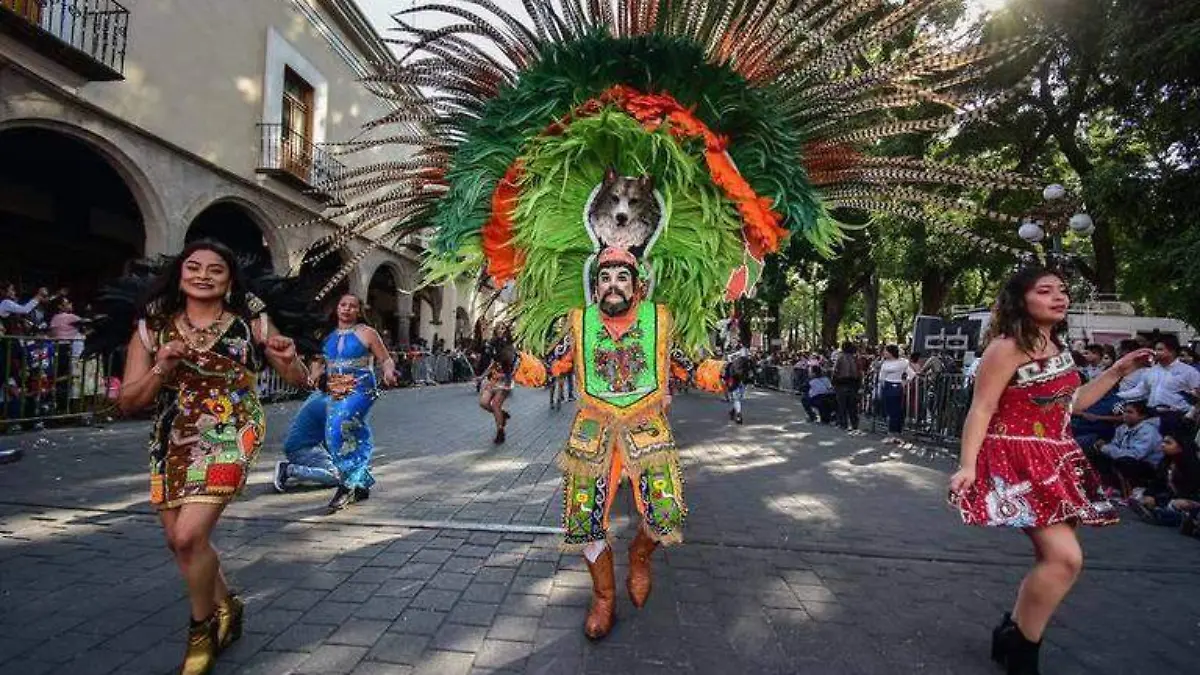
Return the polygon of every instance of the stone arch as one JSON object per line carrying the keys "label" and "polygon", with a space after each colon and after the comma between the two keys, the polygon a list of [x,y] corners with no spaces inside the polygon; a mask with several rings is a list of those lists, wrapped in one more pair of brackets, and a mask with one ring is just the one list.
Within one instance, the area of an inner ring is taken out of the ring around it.
{"label": "stone arch", "polygon": [[378,265],[370,275],[367,285],[367,303],[371,320],[379,330],[388,346],[395,345],[400,334],[401,325],[400,321],[401,309],[400,304],[402,288],[402,273],[397,265],[388,261]]}
{"label": "stone arch", "polygon": [[125,183],[136,202],[141,215],[141,223],[144,235],[143,252],[147,255],[175,253],[180,244],[170,231],[169,220],[161,197],[148,176],[132,158],[113,142],[89,130],[73,124],[55,119],[40,117],[24,117],[0,121],[0,133],[27,128],[59,133],[82,143],[103,158]]}
{"label": "stone arch", "polygon": [[286,265],[287,251],[280,248],[285,245],[272,239],[274,228],[263,212],[250,202],[236,197],[223,197],[209,202],[198,210],[193,207],[186,219],[187,226],[185,244],[200,238],[211,238],[227,245],[241,258],[251,260],[251,267],[256,267],[261,271],[286,273],[287,269],[279,270],[279,261],[282,257]]}
{"label": "stone arch", "polygon": [[284,275],[288,273],[291,263],[289,246],[278,225],[279,219],[253,200],[237,194],[225,194],[215,197],[205,196],[194,200],[183,214],[182,222],[187,228],[186,241],[191,241],[191,230],[198,218],[218,207],[237,211],[261,233],[262,242],[268,253],[270,266],[276,274]]}
{"label": "stone arch", "polygon": [[0,241],[0,274],[31,292],[34,286],[70,287],[76,300],[91,298],[102,283],[123,274],[129,262],[147,255],[147,220],[133,188],[108,156],[92,145],[72,135],[34,125],[21,126],[5,125],[0,131]]}

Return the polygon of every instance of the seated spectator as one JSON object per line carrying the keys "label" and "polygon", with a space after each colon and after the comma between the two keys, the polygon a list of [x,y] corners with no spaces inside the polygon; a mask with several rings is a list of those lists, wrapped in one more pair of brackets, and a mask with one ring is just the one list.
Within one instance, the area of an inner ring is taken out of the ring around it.
{"label": "seated spectator", "polygon": [[1162,451],[1165,458],[1158,473],[1141,499],[1131,500],[1129,506],[1145,520],[1158,525],[1179,527],[1187,523],[1193,523],[1200,512],[1200,458],[1195,437],[1195,427],[1185,423],[1170,423],[1164,425],[1162,433]]}
{"label": "seated spectator", "polygon": [[1200,368],[1200,363],[1197,363],[1196,353],[1189,347],[1184,346],[1179,350],[1179,360],[1186,364],[1195,368]]}
{"label": "seated spectator", "polygon": [[1102,345],[1103,355],[1100,362],[1101,370],[1106,370],[1116,362],[1117,358],[1117,353],[1115,347],[1110,344]]}
{"label": "seated spectator", "polygon": [[811,422],[815,422],[819,418],[822,424],[829,424],[836,409],[836,398],[832,382],[817,366],[810,369],[807,396],[804,400],[804,406]]}
{"label": "seated spectator", "polygon": [[1153,478],[1163,457],[1162,440],[1156,420],[1150,418],[1144,401],[1129,401],[1124,403],[1123,415],[1124,423],[1118,427],[1111,442],[1098,441],[1090,456],[1102,476],[1108,479],[1110,486],[1118,487],[1124,496],[1128,496],[1133,488],[1145,488]]}
{"label": "seated spectator", "polygon": [[1081,353],[1084,361],[1081,371],[1087,381],[1094,379],[1100,375],[1104,369],[1102,362],[1105,355],[1103,347],[1097,344],[1093,344],[1086,347]]}
{"label": "seated spectator", "polygon": [[1072,433],[1079,445],[1086,450],[1094,448],[1099,441],[1107,442],[1112,441],[1118,425],[1124,421],[1122,415],[1122,401],[1115,390],[1110,390],[1106,395],[1086,410],[1074,413],[1071,419],[1071,425]]}
{"label": "seated spectator", "polygon": [[[1144,368],[1140,368],[1126,375],[1120,382],[1118,388],[1123,398],[1130,397],[1135,399],[1140,397],[1145,398],[1145,391],[1139,394],[1134,392],[1141,386],[1148,369]],[[1121,341],[1119,347],[1119,351],[1117,355],[1117,359],[1126,355],[1135,350],[1142,348],[1141,342],[1131,339]]]}

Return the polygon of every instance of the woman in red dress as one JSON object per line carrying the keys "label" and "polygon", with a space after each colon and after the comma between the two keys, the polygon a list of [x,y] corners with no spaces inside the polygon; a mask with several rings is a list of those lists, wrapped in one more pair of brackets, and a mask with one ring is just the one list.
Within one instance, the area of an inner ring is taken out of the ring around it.
{"label": "woman in red dress", "polygon": [[1066,285],[1056,271],[1033,267],[1021,270],[1007,282],[996,302],[961,444],[960,467],[950,480],[951,498],[967,524],[1021,528],[1032,541],[1036,563],[1020,585],[1015,605],[993,632],[992,658],[1007,668],[1008,675],[1037,675],[1042,631],[1082,570],[1083,555],[1075,530],[1077,524],[1106,525],[1117,522],[1116,510],[1101,496],[1099,479],[1071,435],[1069,424],[1072,409],[1088,409],[1126,374],[1148,364],[1149,349],[1131,353],[1083,387],[1070,354],[1061,344],[1069,302]]}

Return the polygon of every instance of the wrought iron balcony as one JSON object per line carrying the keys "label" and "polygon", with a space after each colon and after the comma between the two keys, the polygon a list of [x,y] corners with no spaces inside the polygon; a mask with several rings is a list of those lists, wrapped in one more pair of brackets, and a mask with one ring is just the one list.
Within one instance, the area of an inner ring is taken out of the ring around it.
{"label": "wrought iron balcony", "polygon": [[310,142],[306,137],[288,130],[280,124],[260,124],[261,146],[257,172],[269,175],[289,183],[313,197],[330,205],[341,205],[339,186],[346,169],[344,165],[323,148]]}
{"label": "wrought iron balcony", "polygon": [[0,30],[31,46],[62,65],[93,81],[109,81],[122,80],[126,52],[130,13],[124,6],[114,0],[0,0]]}

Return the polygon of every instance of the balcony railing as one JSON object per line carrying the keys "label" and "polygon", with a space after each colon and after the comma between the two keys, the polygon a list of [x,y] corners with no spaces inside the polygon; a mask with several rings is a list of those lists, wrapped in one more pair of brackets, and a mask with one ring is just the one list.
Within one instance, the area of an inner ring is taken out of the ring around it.
{"label": "balcony railing", "polygon": [[114,0],[0,0],[0,30],[28,43],[52,59],[93,81],[111,81],[123,79],[130,14],[126,8]]}
{"label": "balcony railing", "polygon": [[287,181],[318,200],[334,205],[341,203],[339,185],[347,168],[323,148],[310,142],[306,137],[287,130],[280,124],[260,124],[261,147],[257,171]]}

